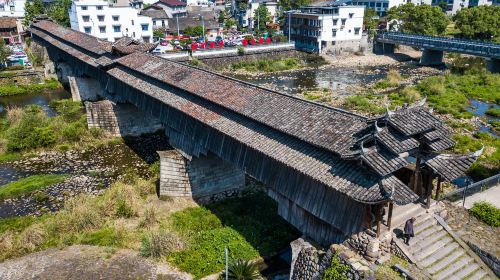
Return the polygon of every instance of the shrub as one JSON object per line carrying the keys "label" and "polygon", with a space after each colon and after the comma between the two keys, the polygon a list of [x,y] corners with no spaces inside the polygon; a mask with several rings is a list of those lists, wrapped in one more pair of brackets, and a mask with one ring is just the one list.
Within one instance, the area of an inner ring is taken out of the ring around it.
{"label": "shrub", "polygon": [[349,96],[344,99],[344,106],[350,109],[367,113],[372,114],[380,114],[384,113],[385,109],[384,107],[376,105],[373,101],[364,96],[358,95],[352,95],[354,96]]}
{"label": "shrub", "polygon": [[339,256],[335,254],[336,255],[332,256],[331,263],[330,267],[326,268],[322,277],[322,280],[346,280],[348,279],[346,275],[346,273],[349,267],[348,266],[341,263]]}
{"label": "shrub", "polygon": [[157,214],[156,210],[152,207],[149,207],[145,209],[144,214],[144,219],[141,221],[140,226],[144,227],[148,227],[148,228],[155,225],[158,221]]}
{"label": "shrub", "polygon": [[14,124],[7,130],[7,138],[8,142],[7,146],[9,151],[19,151],[34,148],[45,147],[53,144],[56,140],[56,136],[53,130],[49,126],[49,121],[45,113],[35,107],[27,108],[18,121],[14,121]]}
{"label": "shrub", "polygon": [[241,56],[245,54],[245,49],[241,46],[240,45],[237,49],[237,53],[240,57]]}
{"label": "shrub", "polygon": [[496,107],[498,108],[489,108],[486,112],[486,114],[491,116],[499,118],[500,116],[500,107]]}
{"label": "shrub", "polygon": [[21,234],[19,238],[19,242],[22,248],[26,249],[26,250],[31,252],[32,251],[43,243],[47,234],[43,228],[39,225],[35,224],[25,229]]}
{"label": "shrub", "polygon": [[70,99],[62,99],[60,100],[55,100],[50,102],[50,107],[52,108],[60,115],[65,119],[69,121],[74,121],[79,119],[83,112],[83,108],[80,101],[73,101]]}
{"label": "shrub", "polygon": [[182,241],[175,235],[163,230],[159,230],[161,231],[151,233],[143,237],[142,239],[140,251],[141,255],[145,257],[152,257],[156,258],[169,255],[169,253],[183,249],[184,245]]}
{"label": "shrub", "polygon": [[173,224],[174,229],[181,233],[186,234],[194,233],[199,232],[205,230],[217,229],[222,227],[221,221],[211,212],[207,209],[203,207],[193,207],[172,214],[172,218]]}
{"label": "shrub", "polygon": [[493,227],[499,227],[500,225],[500,208],[495,207],[495,206],[488,202],[484,201],[479,201],[481,202],[476,202],[474,203],[472,208],[469,210],[471,214],[480,220]]}
{"label": "shrub", "polygon": [[159,176],[160,172],[160,161],[156,161],[148,167],[148,171],[150,174],[150,175],[154,177]]}
{"label": "shrub", "polygon": [[77,232],[94,230],[100,227],[104,221],[102,214],[98,207],[96,207],[95,202],[90,195],[81,195],[70,199],[65,203],[64,209],[60,212],[61,214],[60,224],[56,225],[56,227],[62,227],[63,230]]}
{"label": "shrub", "polygon": [[258,268],[256,264],[249,260],[243,260],[239,259],[232,262],[228,267],[228,279],[241,280],[254,280],[261,279],[261,276],[259,272]]}

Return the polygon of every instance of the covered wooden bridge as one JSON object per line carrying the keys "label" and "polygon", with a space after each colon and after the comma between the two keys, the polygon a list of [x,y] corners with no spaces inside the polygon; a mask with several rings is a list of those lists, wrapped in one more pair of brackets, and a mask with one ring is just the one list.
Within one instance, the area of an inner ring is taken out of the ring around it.
{"label": "covered wooden bridge", "polygon": [[388,204],[407,204],[430,196],[433,178],[450,181],[462,174],[479,155],[449,155],[439,153],[455,145],[440,120],[421,104],[390,111],[384,116],[372,119],[270,90],[194,67],[170,61],[141,52],[142,48],[138,47],[136,52],[124,53],[110,43],[85,34],[62,27],[50,21],[39,21],[30,26],[33,40],[47,48],[49,56],[55,63],[69,65],[72,75],[97,80],[104,90],[99,95],[115,102],[129,103],[161,121],[171,144],[189,161],[210,157],[215,157],[257,179],[267,185],[269,195],[278,202],[279,214],[305,234],[323,244],[342,241],[352,234],[374,226],[381,228],[381,209]]}

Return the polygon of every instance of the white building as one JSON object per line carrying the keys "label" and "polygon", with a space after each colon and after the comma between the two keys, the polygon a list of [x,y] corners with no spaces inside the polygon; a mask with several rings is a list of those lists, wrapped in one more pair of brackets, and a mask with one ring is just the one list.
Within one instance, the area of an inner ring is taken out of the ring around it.
{"label": "white building", "polygon": [[[291,40],[295,41],[296,48],[314,52],[326,52],[330,51],[335,53],[350,50],[355,51],[359,50],[362,33],[364,11],[364,7],[360,6],[352,6],[340,5],[331,4],[333,5],[320,7],[312,6],[302,8],[300,12],[293,12],[286,17],[286,23],[283,30],[287,37],[290,29],[290,34]],[[291,20],[291,26],[287,25],[290,18]]]}
{"label": "white building", "polygon": [[26,0],[0,0],[0,17],[9,17],[24,18],[25,12],[25,8],[24,10]]}
{"label": "white building", "polygon": [[[348,5],[363,6],[375,10],[379,15],[380,16],[385,16],[387,12],[390,8],[408,3],[412,2],[411,0],[352,0],[344,2]],[[417,1],[423,1],[421,0],[413,0],[413,2]]]}
{"label": "white building", "polygon": [[248,27],[253,30],[257,24],[258,18],[255,18],[255,11],[258,9],[260,5],[265,5],[270,15],[272,23],[276,23],[278,19],[278,2],[275,0],[249,0],[246,6],[246,10],[240,10],[236,4],[236,0],[234,0],[232,5],[233,9],[233,14],[235,18],[240,24],[243,27]]}
{"label": "white building", "polygon": [[458,11],[463,8],[479,6],[484,5],[491,5],[493,4],[493,0],[417,0],[420,1],[422,5],[423,4],[438,6],[443,2],[447,3],[447,7],[446,10],[447,14],[452,15],[453,15]]}
{"label": "white building", "polygon": [[87,33],[99,38],[113,42],[118,39],[126,36],[138,40],[146,42],[151,42],[153,37],[153,26],[151,17],[139,15],[140,10],[133,8],[127,0],[120,0],[113,2],[94,0],[74,0],[71,7],[69,14],[72,29]]}
{"label": "white building", "polygon": [[187,5],[186,3],[179,0],[161,0],[156,2],[152,5],[155,7],[146,8],[148,9],[153,8],[162,8],[167,14],[168,18],[183,17],[187,16]]}

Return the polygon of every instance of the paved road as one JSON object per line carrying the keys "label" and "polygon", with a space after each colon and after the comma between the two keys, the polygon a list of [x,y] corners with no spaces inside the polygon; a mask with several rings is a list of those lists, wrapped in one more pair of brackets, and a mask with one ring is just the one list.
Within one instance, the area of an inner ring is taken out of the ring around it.
{"label": "paved road", "polygon": [[[466,198],[465,203],[465,207],[466,209],[470,209],[472,207],[474,202],[481,201],[486,201],[491,203],[497,207],[500,208],[500,185],[491,188],[485,191],[478,193],[475,194]],[[456,203],[461,205],[462,204],[462,200],[461,200],[456,202]]]}

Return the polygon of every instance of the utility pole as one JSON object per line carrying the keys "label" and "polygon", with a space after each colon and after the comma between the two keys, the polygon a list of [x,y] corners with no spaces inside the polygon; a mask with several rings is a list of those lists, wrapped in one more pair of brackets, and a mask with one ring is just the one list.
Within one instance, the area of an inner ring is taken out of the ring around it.
{"label": "utility pole", "polygon": [[177,37],[181,36],[180,35],[179,27],[178,16],[178,12],[176,15],[177,30]]}
{"label": "utility pole", "polygon": [[289,16],[288,19],[288,43],[292,42],[291,41],[291,11],[288,11]]}
{"label": "utility pole", "polygon": [[200,17],[202,21],[202,26],[203,32],[202,36],[204,37],[202,37],[204,42],[205,42],[205,30],[204,19],[203,15],[199,14],[199,18]]}

